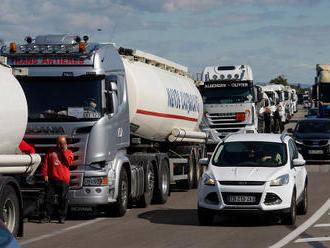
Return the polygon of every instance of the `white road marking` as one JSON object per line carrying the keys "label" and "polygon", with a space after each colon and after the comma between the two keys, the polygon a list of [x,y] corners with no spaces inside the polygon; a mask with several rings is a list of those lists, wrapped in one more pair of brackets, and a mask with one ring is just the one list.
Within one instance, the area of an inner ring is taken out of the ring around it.
{"label": "white road marking", "polygon": [[298,239],[294,242],[296,243],[311,242],[319,242],[326,241],[330,241],[330,237],[317,237],[313,238],[308,238]]}
{"label": "white road marking", "polygon": [[330,227],[330,223],[326,223],[328,224],[317,224],[313,226],[315,227]]}
{"label": "white road marking", "polygon": [[311,226],[322,216],[329,210],[330,206],[330,197],[322,206],[322,207],[317,210],[311,217],[293,231],[286,236],[281,240],[274,244],[275,245],[270,246],[270,248],[280,248],[284,246],[293,240],[297,237],[307,229]]}
{"label": "white road marking", "polygon": [[107,218],[97,218],[99,219],[92,220],[82,223],[57,231],[55,231],[53,232],[48,234],[42,235],[38,237],[26,240],[20,243],[21,246],[29,244],[35,242],[52,237],[65,233],[69,231],[83,227],[89,225],[94,224]]}

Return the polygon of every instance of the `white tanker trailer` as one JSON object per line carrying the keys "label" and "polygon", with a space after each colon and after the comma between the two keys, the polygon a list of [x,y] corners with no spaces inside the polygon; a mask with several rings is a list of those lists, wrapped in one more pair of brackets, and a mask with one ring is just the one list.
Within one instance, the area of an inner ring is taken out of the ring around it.
{"label": "white tanker trailer", "polygon": [[[170,192],[170,183],[177,183],[187,188],[197,186],[201,171],[199,159],[204,157],[206,153],[204,144],[208,136],[199,130],[203,108],[201,96],[187,72],[186,67],[156,56],[137,50],[117,48],[112,44],[89,43],[86,35],[82,40],[79,36],[65,35],[38,36],[34,39],[27,37],[27,43],[20,45],[13,44],[2,48],[2,55],[6,56],[10,66],[27,71],[26,75],[17,77],[25,91],[29,106],[29,120],[25,140],[35,145],[36,151],[42,154],[49,148],[55,146],[56,135],[67,135],[68,146],[74,153],[74,160],[71,172],[69,203],[72,210],[101,207],[111,214],[124,215],[129,201],[141,206],[146,206],[152,201],[165,203]],[[42,179],[36,175],[34,189],[38,185],[42,188]]]}
{"label": "white tanker trailer", "polygon": [[2,106],[0,109],[0,170],[0,218],[13,234],[21,236],[23,233],[23,200],[19,183],[18,175],[32,176],[40,163],[41,159],[39,155],[35,154],[31,155],[22,155],[19,150],[18,147],[24,135],[27,122],[27,105],[24,93],[20,85],[13,75],[11,68],[3,64],[0,64],[0,105]]}

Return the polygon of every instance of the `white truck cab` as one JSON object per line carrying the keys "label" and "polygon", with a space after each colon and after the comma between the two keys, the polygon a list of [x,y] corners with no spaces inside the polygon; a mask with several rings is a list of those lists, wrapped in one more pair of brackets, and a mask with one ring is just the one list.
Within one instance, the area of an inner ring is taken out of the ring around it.
{"label": "white truck cab", "polygon": [[208,166],[207,170],[203,175],[200,181],[198,191],[198,215],[200,224],[205,225],[212,224],[215,215],[237,212],[278,213],[281,217],[283,223],[292,225],[295,223],[296,213],[301,214],[306,214],[307,210],[307,173],[305,167],[305,161],[297,149],[294,140],[290,137],[286,135],[270,134],[234,134],[226,137],[221,144],[219,143],[210,160],[204,159],[201,163]]}
{"label": "white truck cab", "polygon": [[205,121],[209,128],[216,133],[218,137],[222,138],[231,133],[239,132],[254,133],[258,133],[258,112],[256,109],[256,104],[258,96],[256,88],[253,84],[253,74],[250,66],[246,65],[220,66],[209,66],[205,68],[202,74],[202,79],[203,83],[200,87],[204,105],[204,115]]}

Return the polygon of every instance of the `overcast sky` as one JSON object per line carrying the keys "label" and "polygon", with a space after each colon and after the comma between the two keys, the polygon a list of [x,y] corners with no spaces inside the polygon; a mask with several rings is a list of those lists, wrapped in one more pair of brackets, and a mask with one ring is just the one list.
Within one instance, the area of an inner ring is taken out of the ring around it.
{"label": "overcast sky", "polygon": [[312,84],[315,73],[315,64],[320,63],[330,63],[330,1],[326,0],[166,0],[162,1],[154,0],[58,0],[54,1],[34,0],[0,0],[0,38],[8,42],[14,40],[21,43],[26,35],[35,36],[39,34],[58,33],[88,34],[93,41],[110,41],[122,46],[140,49],[167,58],[184,65],[188,66],[191,73],[201,72],[205,66],[219,64],[225,65],[240,64],[250,64],[253,70],[255,81],[260,82],[267,82],[271,79],[281,74],[285,75],[291,83],[305,83]]}

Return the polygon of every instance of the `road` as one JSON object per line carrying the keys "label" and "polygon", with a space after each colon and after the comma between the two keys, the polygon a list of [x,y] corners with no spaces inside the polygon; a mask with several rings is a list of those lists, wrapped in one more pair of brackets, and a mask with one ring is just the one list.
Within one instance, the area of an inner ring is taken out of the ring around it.
{"label": "road", "polygon": [[[322,169],[326,164],[319,163],[307,164],[309,172],[309,210],[307,216],[298,216],[296,226],[289,226],[281,225],[276,218],[271,219],[260,216],[242,216],[218,218],[214,226],[198,226],[196,208],[197,202],[197,190],[183,191],[174,191],[166,204],[162,205],[152,205],[147,208],[132,208],[123,218],[108,218],[104,216],[94,217],[86,217],[82,216],[78,219],[67,220],[65,224],[49,223],[50,224],[25,223],[25,237],[19,240],[22,247],[54,247],[58,248],[79,247],[141,247],[145,248],[152,247],[204,247],[271,247],[280,247],[284,244],[288,247],[316,247],[321,248],[330,247],[329,235],[330,231],[330,192],[330,175],[329,170]],[[301,118],[304,114],[301,110],[294,118]],[[288,126],[295,124],[291,122]]]}

